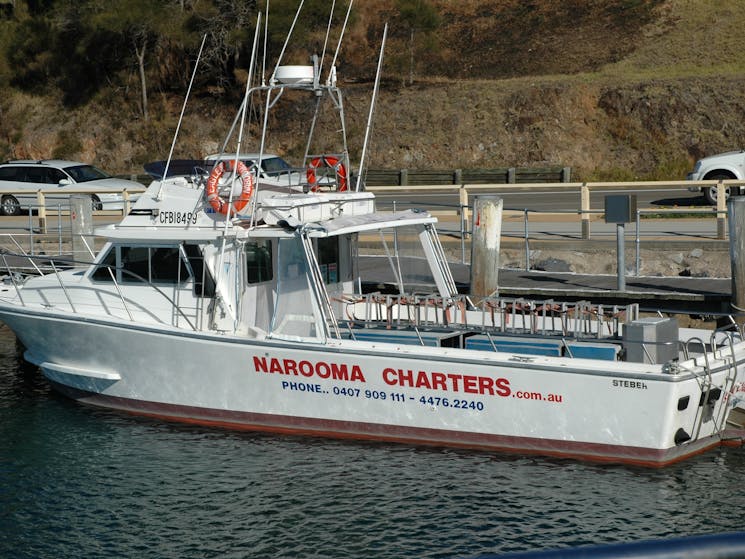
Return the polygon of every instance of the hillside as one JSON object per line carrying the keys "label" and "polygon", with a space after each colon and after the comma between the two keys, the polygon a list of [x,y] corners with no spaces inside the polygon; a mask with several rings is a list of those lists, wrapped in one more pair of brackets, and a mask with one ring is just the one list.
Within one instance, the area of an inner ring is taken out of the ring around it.
{"label": "hillside", "polygon": [[[737,0],[597,0],[537,1],[502,0],[450,2],[430,0],[440,17],[436,30],[416,36],[414,66],[409,63],[410,32],[392,23],[382,87],[377,109],[369,166],[377,168],[458,168],[556,165],[573,167],[575,179],[680,179],[699,156],[745,146],[742,117],[745,112],[745,60],[741,54],[740,30],[745,26],[745,4]],[[0,159],[51,156],[88,160],[115,172],[140,172],[143,162],[167,156],[184,94],[154,91],[151,97],[151,119],[145,123],[139,111],[136,81],[133,73],[129,82],[99,91],[90,101],[79,106],[65,106],[60,91],[29,92],[6,83],[0,98]],[[396,1],[362,2],[349,33],[354,45],[342,53],[339,76],[348,83],[345,107],[353,156],[360,151],[382,21],[396,17]],[[195,94],[187,109],[176,157],[201,156],[218,149],[234,114],[240,84],[232,92]],[[275,123],[280,131],[269,138],[269,148],[295,162],[304,150],[305,115],[285,110]]]}

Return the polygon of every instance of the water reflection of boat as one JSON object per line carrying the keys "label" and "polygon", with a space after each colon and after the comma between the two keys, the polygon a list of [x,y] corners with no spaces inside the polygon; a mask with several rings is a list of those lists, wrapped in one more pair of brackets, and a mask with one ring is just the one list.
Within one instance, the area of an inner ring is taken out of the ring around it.
{"label": "water reflection of boat", "polygon": [[[37,365],[58,389],[83,402],[165,418],[248,429],[514,451],[651,465],[669,464],[722,443],[745,390],[745,344],[739,331],[704,332],[679,329],[674,319],[640,319],[637,305],[609,308],[587,302],[569,303],[488,297],[476,302],[458,293],[435,229],[436,219],[424,211],[376,212],[374,196],[349,183],[346,189],[278,185],[256,177],[237,155],[203,175],[197,167],[156,180],[121,223],[97,230],[108,240],[89,269],[59,269],[31,278],[11,274],[0,299],[0,316],[26,347],[26,358]],[[322,57],[306,68],[278,66],[268,83],[246,91],[264,98],[268,110],[285,91],[304,92],[342,108],[335,67],[322,76]],[[377,234],[400,289],[398,294],[362,293],[357,256],[359,236]],[[348,179],[349,157],[344,137],[342,153],[324,159],[337,185]],[[418,247],[416,278],[410,277],[395,249]],[[423,284],[420,266],[427,268],[433,293],[412,293],[406,286]],[[404,241],[391,247],[389,232]]]}

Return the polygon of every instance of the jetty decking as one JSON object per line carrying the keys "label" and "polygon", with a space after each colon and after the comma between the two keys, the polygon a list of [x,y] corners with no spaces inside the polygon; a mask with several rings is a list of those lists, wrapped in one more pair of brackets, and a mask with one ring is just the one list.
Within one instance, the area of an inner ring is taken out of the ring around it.
{"label": "jetty decking", "polygon": [[[607,304],[639,303],[641,310],[720,314],[733,314],[730,304],[731,296],[731,280],[726,278],[685,277],[673,276],[627,276],[623,292],[617,289],[617,279],[616,275],[582,274],[567,272],[530,271],[502,268],[499,272],[499,295],[511,297],[554,298],[575,301],[589,299]],[[381,265],[382,256],[361,256],[360,261],[361,276],[369,278],[365,289],[371,291],[377,290],[386,291],[395,289],[395,281],[389,265]],[[453,275],[460,292],[468,294],[470,281],[470,268],[468,264],[450,263]]]}

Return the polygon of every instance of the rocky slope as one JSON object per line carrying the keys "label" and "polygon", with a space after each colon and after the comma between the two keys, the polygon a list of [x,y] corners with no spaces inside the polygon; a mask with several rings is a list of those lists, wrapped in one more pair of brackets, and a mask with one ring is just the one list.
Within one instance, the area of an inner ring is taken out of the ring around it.
{"label": "rocky slope", "polygon": [[[745,113],[745,73],[740,57],[739,30],[745,22],[745,3],[734,0],[689,0],[522,2],[507,0],[450,2],[432,1],[442,15],[440,27],[417,49],[413,84],[409,84],[407,33],[392,33],[386,76],[378,104],[369,164],[373,168],[464,168],[555,165],[572,167],[575,179],[681,179],[697,157],[745,145],[742,117]],[[151,122],[140,120],[135,86],[102,92],[90,105],[73,109],[62,106],[54,92],[43,98],[7,88],[0,99],[0,158],[63,157],[92,161],[114,172],[141,172],[143,162],[167,156],[182,99],[153,93]],[[357,40],[340,67],[341,78],[352,76],[345,103],[352,155],[359,155],[370,95],[369,68],[373,67],[381,19],[375,16],[393,13],[393,0],[364,4],[350,35]],[[203,94],[189,103],[176,157],[202,156],[217,149],[233,116],[233,105]],[[307,111],[277,111],[276,133],[269,138],[269,148],[295,161],[303,153]],[[333,148],[318,144],[317,152]]]}

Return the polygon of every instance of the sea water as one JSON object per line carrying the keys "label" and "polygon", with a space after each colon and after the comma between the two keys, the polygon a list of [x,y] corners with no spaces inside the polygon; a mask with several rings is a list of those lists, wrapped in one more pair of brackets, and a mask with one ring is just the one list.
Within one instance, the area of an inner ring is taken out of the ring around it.
{"label": "sea water", "polygon": [[459,557],[738,531],[743,529],[745,449],[718,449],[662,470],[483,452],[256,434],[175,424],[84,406],[52,392],[38,370],[22,362],[13,335],[4,327],[0,328],[0,558],[346,558]]}

